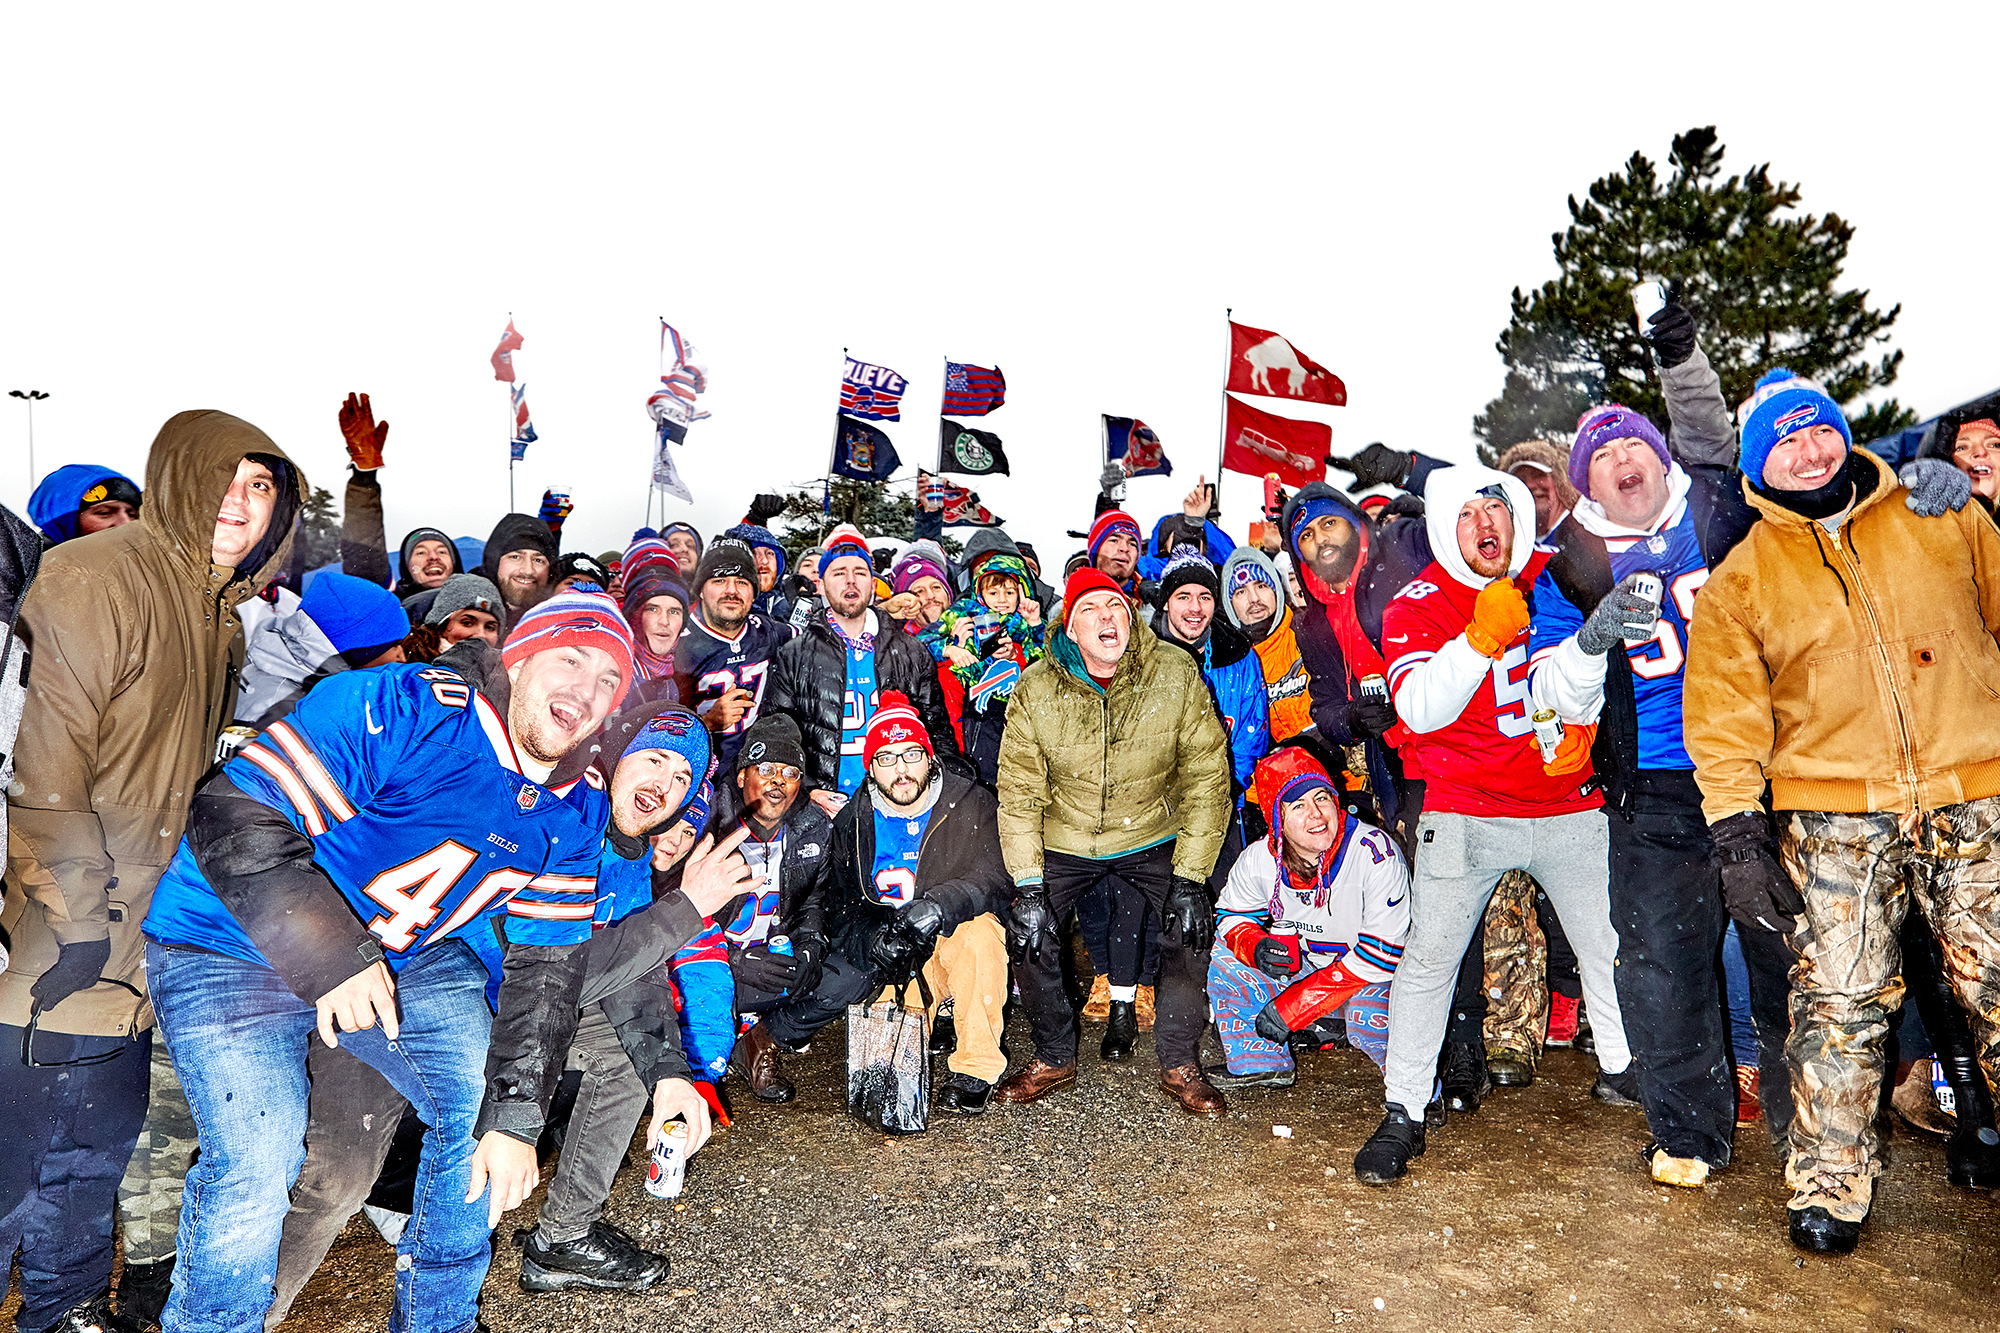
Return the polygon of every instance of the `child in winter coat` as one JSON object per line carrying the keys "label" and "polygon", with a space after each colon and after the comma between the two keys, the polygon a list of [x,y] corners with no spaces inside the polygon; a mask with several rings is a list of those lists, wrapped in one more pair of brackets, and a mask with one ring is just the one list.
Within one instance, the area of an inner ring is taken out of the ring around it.
{"label": "child in winter coat", "polygon": [[1044,655],[1044,625],[1026,562],[1019,555],[998,550],[979,559],[968,571],[973,594],[955,602],[919,637],[940,665],[940,681],[947,695],[962,694],[961,737],[963,752],[976,763],[982,784],[996,786],[998,754],[1008,701],[1023,669]]}

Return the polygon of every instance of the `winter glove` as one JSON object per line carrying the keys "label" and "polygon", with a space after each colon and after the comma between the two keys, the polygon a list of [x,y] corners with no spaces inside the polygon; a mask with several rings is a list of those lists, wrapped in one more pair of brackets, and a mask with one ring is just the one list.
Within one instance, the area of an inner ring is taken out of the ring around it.
{"label": "winter glove", "polygon": [[945,911],[936,901],[926,898],[919,898],[900,911],[899,921],[908,926],[927,944],[933,942],[942,930],[945,922]]}
{"label": "winter glove", "polygon": [[1346,707],[1344,722],[1349,734],[1358,739],[1379,738],[1396,726],[1398,719],[1391,700],[1360,698],[1352,701]]}
{"label": "winter glove", "polygon": [[753,498],[746,515],[746,520],[754,526],[768,526],[771,520],[784,512],[785,502],[783,495],[771,493],[759,493]]}
{"label": "winter glove", "polygon": [[827,950],[826,941],[815,932],[793,932],[791,939],[796,966],[794,978],[790,989],[793,996],[805,996],[815,989],[822,976]]}
{"label": "winter glove", "polygon": [[770,994],[801,993],[795,985],[798,970],[796,957],[790,958],[774,954],[764,944],[755,944],[733,951],[731,958],[732,974],[748,988]]}
{"label": "winter glove", "polygon": [[1011,908],[1008,932],[1009,945],[1017,964],[1034,959],[1048,961],[1054,958],[1057,948],[1053,916],[1044,887],[1038,884],[1020,886]]}
{"label": "winter glove", "polygon": [[905,921],[899,918],[882,925],[875,933],[868,950],[871,966],[880,984],[897,987],[907,984],[921,964],[921,955],[927,954],[929,942]]}
{"label": "winter glove", "polygon": [[1687,310],[1678,304],[1670,302],[1651,316],[1644,334],[1652,342],[1659,365],[1664,369],[1679,366],[1691,357],[1696,347],[1697,333],[1695,322]]}
{"label": "winter glove", "polygon": [[1904,465],[1898,472],[1898,478],[1908,490],[1905,501],[1907,508],[1921,516],[1934,517],[1962,509],[1971,497],[1971,480],[1958,467],[1941,459],[1919,458]]}
{"label": "winter glove", "polygon": [[1267,936],[1256,943],[1254,954],[1256,967],[1266,975],[1274,979],[1288,978],[1299,971],[1301,964],[1293,959],[1291,949],[1277,937]]}
{"label": "winter glove", "polygon": [[1185,947],[1197,954],[1208,953],[1212,945],[1215,931],[1214,902],[1205,883],[1173,874],[1163,913],[1168,928],[1174,932]]}
{"label": "winter glove", "polygon": [[1710,829],[1721,863],[1721,891],[1729,913],[1742,929],[1759,929],[1790,937],[1797,915],[1804,910],[1804,900],[1775,859],[1768,817],[1761,811],[1746,811],[1717,822]]}
{"label": "winter glove", "polygon": [[56,962],[31,984],[30,991],[34,1005],[44,1010],[52,1009],[74,994],[90,989],[99,981],[110,956],[111,943],[106,939],[63,944]]}
{"label": "winter glove", "polygon": [[1354,488],[1358,490],[1381,485],[1401,487],[1407,478],[1413,460],[1411,453],[1391,449],[1379,442],[1368,445],[1349,460],[1330,456],[1326,462],[1354,475]]}
{"label": "winter glove", "polygon": [[1426,515],[1425,503],[1422,497],[1411,493],[1405,493],[1392,497],[1382,511],[1382,520],[1386,521],[1389,516],[1402,516],[1422,518]]}
{"label": "winter glove", "polygon": [[[1571,724],[1566,726],[1554,759],[1542,762],[1543,771],[1550,776],[1561,776],[1579,772],[1589,764],[1598,724]],[[1529,746],[1540,756],[1539,741],[1532,734],[1526,738]]]}
{"label": "winter glove", "polygon": [[1637,575],[1632,575],[1616,586],[1599,601],[1576,635],[1577,645],[1585,654],[1602,655],[1619,642],[1636,645],[1644,642],[1654,634],[1659,608],[1649,599],[1636,594],[1632,588]]}
{"label": "winter glove", "polygon": [[1473,620],[1465,632],[1468,642],[1480,654],[1496,660],[1502,657],[1519,633],[1529,625],[1530,617],[1524,596],[1511,580],[1503,577],[1494,580],[1481,590],[1476,599]]}
{"label": "winter glove", "polygon": [[1113,496],[1117,488],[1125,484],[1126,476],[1122,465],[1117,462],[1107,462],[1101,471],[1099,484],[1101,494],[1106,497]]}
{"label": "winter glove", "polygon": [[573,510],[573,503],[568,491],[551,489],[544,492],[538,516],[551,527],[552,531],[559,531],[563,522]]}
{"label": "winter glove", "polygon": [[389,426],[387,422],[375,423],[368,395],[350,393],[339,412],[339,424],[352,463],[357,470],[368,471],[383,467],[383,450]]}

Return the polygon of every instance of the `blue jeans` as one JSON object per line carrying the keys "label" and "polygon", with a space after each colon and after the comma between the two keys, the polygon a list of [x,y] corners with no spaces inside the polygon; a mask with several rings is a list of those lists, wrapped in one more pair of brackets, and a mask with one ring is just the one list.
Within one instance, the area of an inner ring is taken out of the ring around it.
{"label": "blue jeans", "polygon": [[[200,1142],[200,1156],[187,1178],[172,1293],[162,1324],[167,1333],[260,1333],[273,1296],[279,1245],[291,1187],[303,1162],[309,1088],[305,1059],[317,1016],[270,968],[203,951],[166,948],[148,941],[147,962],[152,1003],[189,1100]],[[490,1259],[486,1196],[465,1204],[492,1015],[484,999],[488,970],[464,944],[449,940],[422,953],[396,977],[400,1034],[392,1044],[377,1027],[340,1035],[341,1046],[380,1072],[428,1126],[415,1188],[415,1212],[397,1247],[395,1302],[388,1322],[392,1333],[458,1333],[475,1328],[477,1299]]]}

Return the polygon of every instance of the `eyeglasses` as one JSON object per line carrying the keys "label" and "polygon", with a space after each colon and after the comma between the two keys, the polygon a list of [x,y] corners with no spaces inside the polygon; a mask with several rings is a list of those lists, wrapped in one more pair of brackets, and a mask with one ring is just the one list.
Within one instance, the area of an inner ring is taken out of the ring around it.
{"label": "eyeglasses", "polygon": [[897,767],[916,768],[929,761],[930,757],[927,751],[919,746],[899,752],[878,751],[872,762],[873,767],[886,770]]}
{"label": "eyeglasses", "polygon": [[787,781],[797,781],[803,777],[802,770],[795,766],[778,764],[769,762],[755,764],[754,769],[760,777],[766,780],[781,777]]}

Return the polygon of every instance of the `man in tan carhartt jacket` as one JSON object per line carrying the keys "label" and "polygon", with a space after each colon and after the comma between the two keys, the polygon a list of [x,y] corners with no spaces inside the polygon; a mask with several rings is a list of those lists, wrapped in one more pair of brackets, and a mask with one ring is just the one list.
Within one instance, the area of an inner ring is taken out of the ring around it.
{"label": "man in tan carhartt jacket", "polygon": [[[171,417],[152,444],[147,464],[144,512],[135,522],[60,544],[48,553],[21,610],[21,632],[28,649],[27,693],[8,804],[7,892],[0,920],[11,942],[12,962],[0,981],[0,1102],[35,1109],[34,1123],[9,1125],[9,1151],[0,1154],[0,1264],[20,1246],[25,1295],[19,1325],[38,1329],[97,1301],[110,1282],[113,1204],[147,1105],[152,1013],[146,1000],[141,931],[153,888],[179,843],[195,783],[213,760],[218,732],[229,721],[244,649],[235,608],[283,566],[305,481],[268,436],[248,423],[218,411],[190,411]],[[44,1156],[64,1143],[70,1163],[61,1181],[41,1179]]]}
{"label": "man in tan carhartt jacket", "polygon": [[[1685,736],[1722,866],[1722,892],[1741,928],[1783,930],[1796,948],[1788,1053],[1796,1112],[1790,1131],[1790,1238],[1815,1253],[1851,1251],[1869,1210],[1880,1153],[1874,1128],[1887,1024],[1904,996],[1897,933],[1913,898],[1941,939],[1951,981],[1974,1018],[1988,1081],[2000,1067],[2000,723],[2000,531],[1975,507],[1924,518],[1905,505],[1896,476],[1869,452],[1853,450],[1839,407],[1811,382],[1773,371],[1741,410],[1746,493],[1763,517],[1717,569],[1694,602],[1684,697]],[[1776,850],[1762,799],[1767,780],[1780,826]]]}

